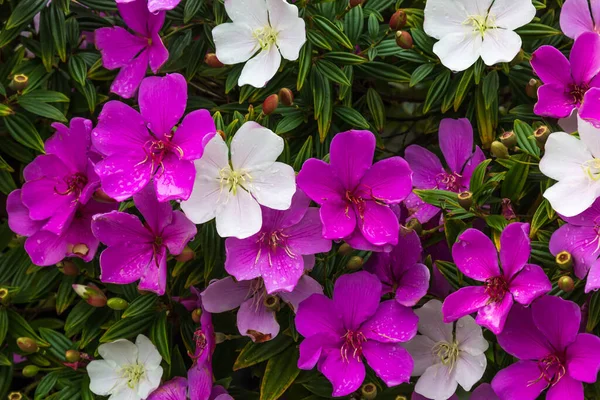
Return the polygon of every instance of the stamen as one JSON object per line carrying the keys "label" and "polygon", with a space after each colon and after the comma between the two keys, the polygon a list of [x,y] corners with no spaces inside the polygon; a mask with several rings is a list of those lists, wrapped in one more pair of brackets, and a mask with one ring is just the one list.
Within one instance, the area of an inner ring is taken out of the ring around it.
{"label": "stamen", "polygon": [[595,158],[585,162],[582,166],[584,171],[586,174],[590,179],[591,180],[596,181],[600,180],[600,159]]}
{"label": "stamen", "polygon": [[455,192],[459,192],[461,187],[460,184],[460,179],[462,176],[456,173],[451,173],[443,172],[436,175],[436,189],[451,191]]}
{"label": "stamen", "polygon": [[262,50],[268,50],[272,45],[276,43],[277,37],[277,33],[274,29],[268,26],[262,28],[258,28],[253,31],[253,35],[257,40]]}
{"label": "stamen", "polygon": [[341,338],[345,340],[340,349],[340,352],[342,360],[347,363],[349,362],[348,354],[351,352],[351,357],[355,359],[360,362],[362,355],[362,343],[367,340],[364,334],[360,331],[356,332],[348,330],[346,334]]}
{"label": "stamen", "polygon": [[83,189],[88,183],[88,178],[84,175],[80,173],[76,173],[63,179],[66,185],[66,189],[63,191],[59,191],[55,186],[54,190],[56,194],[63,195],[68,195],[74,193],[79,197]]}
{"label": "stamen", "polygon": [[553,386],[559,382],[566,373],[566,369],[561,360],[556,354],[551,354],[538,361],[538,368],[540,371],[540,376],[536,379],[528,382],[528,386],[531,386],[537,383],[543,379],[547,382],[547,387]]}
{"label": "stamen", "polygon": [[495,21],[495,17],[489,13],[487,16],[477,15],[472,15],[468,16],[466,20],[463,23],[463,25],[469,25],[473,27],[473,31],[477,33],[483,37],[485,33],[488,29],[492,29],[496,28]]}
{"label": "stamen", "polygon": [[132,389],[134,389],[138,385],[139,381],[143,378],[145,374],[145,370],[144,365],[140,364],[131,364],[123,367],[121,376],[127,379],[127,386]]}
{"label": "stamen", "polygon": [[488,278],[485,282],[485,294],[489,296],[488,304],[494,303],[501,302],[508,290],[508,284],[502,275],[496,277]]}
{"label": "stamen", "polygon": [[450,343],[446,342],[438,342],[432,349],[433,356],[440,360],[442,364],[450,367],[450,372],[454,369],[459,357],[459,350],[457,342]]}

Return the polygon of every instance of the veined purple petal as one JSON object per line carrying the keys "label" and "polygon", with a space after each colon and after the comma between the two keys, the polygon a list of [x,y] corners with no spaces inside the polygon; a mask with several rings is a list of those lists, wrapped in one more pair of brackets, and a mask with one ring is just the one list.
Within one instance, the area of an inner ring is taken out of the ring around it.
{"label": "veined purple petal", "polygon": [[524,305],[528,305],[537,298],[547,293],[552,289],[552,285],[546,274],[540,266],[532,264],[526,264],[524,268],[517,274],[509,284],[509,290],[513,296],[514,300],[519,303]]}
{"label": "veined purple petal", "polygon": [[440,122],[439,129],[439,141],[441,150],[451,171],[460,173],[468,160],[473,155],[473,129],[468,119],[464,118],[455,120],[449,118],[445,118]]}
{"label": "veined purple petal", "polygon": [[499,398],[493,390],[490,384],[486,383],[482,383],[473,391],[471,396],[471,400],[499,400]]}
{"label": "veined purple petal", "polygon": [[8,223],[11,230],[19,235],[30,236],[39,230],[44,225],[45,221],[38,221],[32,220],[29,216],[29,211],[23,204],[21,197],[21,188],[13,191],[8,195],[6,205],[6,210],[8,214]]}
{"label": "veined purple petal", "polygon": [[498,266],[498,259],[496,250],[491,240],[485,235],[481,231],[471,228],[462,233],[452,248],[452,255],[458,269],[470,278],[481,281],[500,275],[500,270]]}
{"label": "veined purple petal", "polygon": [[[537,327],[545,336],[552,345],[556,351],[562,351],[575,340],[580,325],[581,317],[581,312],[577,304],[554,296],[543,296],[535,301],[532,305],[532,313],[534,322]],[[569,318],[562,318],[567,314]]]}
{"label": "veined purple petal", "polygon": [[150,16],[146,0],[135,0],[125,3],[117,3],[117,7],[121,16],[125,22],[127,26],[139,34],[145,37],[150,37],[150,33],[148,27],[148,20]]}
{"label": "veined purple petal", "polygon": [[502,232],[500,240],[500,261],[505,278],[509,280],[522,269],[529,259],[531,248],[529,236],[529,224],[523,223],[511,223]]}
{"label": "veined purple petal", "polygon": [[140,86],[139,97],[140,112],[142,116],[148,124],[148,128],[160,139],[163,139],[171,134],[171,130],[179,121],[184,113],[187,101],[187,83],[184,77],[180,74],[169,74],[163,77],[149,77],[143,80]]}
{"label": "veined purple petal", "polygon": [[583,102],[579,110],[579,115],[582,119],[587,121],[593,124],[597,128],[600,124],[600,88],[596,87],[592,87],[585,93]]}
{"label": "veined purple petal", "polygon": [[584,400],[584,393],[583,384],[579,381],[566,374],[554,385],[549,388],[546,396],[546,400],[561,400],[565,399],[574,400]]}
{"label": "veined purple petal", "polygon": [[423,264],[417,263],[405,271],[398,282],[398,287],[395,294],[395,299],[398,303],[408,307],[416,305],[418,301],[426,295],[429,287],[430,275],[429,269]]}
{"label": "veined purple petal", "polygon": [[487,328],[495,334],[497,335],[502,332],[507,318],[514,301],[511,293],[507,292],[501,301],[494,302],[486,305],[479,310],[475,321],[480,325]]}
{"label": "veined purple petal", "polygon": [[332,300],[321,294],[313,294],[299,304],[295,320],[296,329],[302,336],[307,337],[324,333],[328,333],[336,337],[342,337],[345,333],[342,321],[339,314],[336,312],[334,304]]}
{"label": "veined purple petal", "polygon": [[342,318],[345,329],[351,330],[355,330],[363,323],[376,313],[380,300],[381,288],[381,284],[375,275],[362,271],[352,274],[343,275],[337,279],[334,287],[333,296],[333,300],[335,308]]}
{"label": "veined purple petal", "polygon": [[355,212],[353,208],[348,203],[342,202],[327,201],[320,207],[320,217],[323,224],[322,236],[327,239],[341,239],[350,235],[355,230],[357,222]]}
{"label": "veined purple petal", "polygon": [[395,386],[409,381],[413,365],[413,359],[406,349],[396,343],[384,343],[374,340],[363,343],[363,354],[369,365],[381,379],[385,382],[388,387]]}
{"label": "veined purple petal", "polygon": [[554,256],[563,251],[568,251],[572,256],[574,263],[574,271],[576,276],[580,279],[584,279],[591,266],[596,260],[600,254],[600,237],[597,233],[595,227],[585,226],[577,226],[567,223],[555,231],[552,235],[549,244],[550,251]]}
{"label": "veined purple petal", "polygon": [[162,233],[162,242],[168,249],[170,254],[176,255],[181,254],[188,243],[197,233],[197,227],[180,211],[173,211],[172,213],[173,217],[170,225],[166,226]]}
{"label": "veined purple petal", "polygon": [[547,382],[543,379],[539,379],[540,373],[537,362],[531,361],[520,361],[498,372],[492,381],[492,387],[494,391],[500,399],[521,400],[536,400],[540,394],[547,386]]}
{"label": "veined purple petal", "polygon": [[212,381],[212,373],[210,365],[196,363],[188,372],[188,383],[190,400],[208,400],[211,392],[213,382]]}
{"label": "veined purple petal", "polygon": [[[362,210],[359,210],[355,206],[355,211],[359,216],[357,223],[362,235],[371,243],[378,246],[387,245],[396,245],[398,241],[399,223],[393,211],[388,206],[380,204],[374,201],[364,201]],[[362,216],[360,213],[362,211]]]}
{"label": "veined purple petal", "polygon": [[167,226],[172,223],[173,216],[173,212],[170,204],[167,202],[160,203],[157,199],[156,194],[152,187],[148,185],[133,196],[133,200],[136,207],[140,212],[144,218],[146,223],[154,235],[160,236],[165,228]]}
{"label": "veined purple petal", "polygon": [[418,318],[411,308],[402,306],[392,299],[381,303],[374,315],[361,325],[360,330],[368,340],[393,343],[406,342],[413,338],[416,334],[417,330]]}
{"label": "veined purple petal", "polygon": [[148,9],[151,13],[155,13],[159,11],[163,11],[170,10],[174,9],[179,4],[181,0],[149,0],[148,3]]}
{"label": "veined purple petal", "polygon": [[302,168],[297,177],[297,185],[305,194],[318,204],[323,205],[324,203],[333,201],[341,203],[345,196],[345,190],[341,183],[335,175],[331,166],[323,161],[315,159],[309,159],[303,164]]}
{"label": "veined purple petal", "polygon": [[211,282],[207,288],[202,292],[201,296],[204,308],[209,312],[214,313],[219,313],[232,310],[238,307],[249,297],[252,281],[247,281],[237,282],[231,277],[225,278]]}
{"label": "veined purple petal", "polygon": [[148,57],[149,65],[153,73],[158,73],[159,69],[166,63],[169,57],[169,53],[167,49],[163,43],[161,37],[156,33],[152,33],[151,39],[152,43],[148,48]]}
{"label": "veined purple petal", "polygon": [[154,176],[154,188],[160,202],[167,202],[171,200],[188,200],[191,195],[196,175],[196,170],[192,161],[185,160],[181,160],[173,153],[167,153]]}
{"label": "veined purple petal", "polygon": [[167,267],[166,263],[167,255],[167,249],[161,246],[153,255],[152,261],[148,265],[146,269],[142,274],[138,287],[139,289],[153,292],[160,296],[165,294],[167,279]]}
{"label": "veined purple petal", "polygon": [[147,50],[144,50],[128,64],[122,67],[113,81],[111,85],[111,92],[116,94],[124,98],[132,98],[135,94],[140,84],[145,77],[148,66],[149,56]]}
{"label": "veined purple petal", "polygon": [[82,118],[72,118],[69,127],[59,123],[53,123],[52,126],[56,131],[45,143],[45,149],[47,154],[53,154],[59,157],[63,163],[70,167],[71,170],[84,174],[88,171],[88,153],[91,143],[92,121]]}
{"label": "veined purple petal", "polygon": [[333,334],[326,332],[325,332],[305,338],[300,344],[299,349],[300,354],[298,362],[298,368],[306,370],[310,370],[316,366],[324,350],[335,349],[332,351],[339,351],[339,347],[341,346],[341,339]]}
{"label": "veined purple petal", "polygon": [[187,160],[194,160],[202,157],[206,144],[213,138],[216,132],[215,123],[208,110],[197,110],[188,114],[184,117],[182,122],[173,135],[171,142],[182,150],[182,159]]}
{"label": "veined purple petal", "polygon": [[589,83],[600,71],[600,36],[595,32],[586,32],[578,36],[574,43],[570,54],[571,72],[575,83],[581,85]]}
{"label": "veined purple petal", "polygon": [[538,89],[538,101],[534,107],[534,113],[541,116],[547,116],[555,118],[567,118],[576,108],[576,104],[573,99],[573,96],[566,92],[563,86],[559,84],[545,84]]}
{"label": "veined purple petal", "polygon": [[593,290],[596,290],[600,288],[600,260],[596,260],[591,267],[586,281],[585,292],[588,293]]}
{"label": "veined purple petal", "polygon": [[333,385],[333,391],[332,396],[336,397],[348,395],[356,390],[360,387],[364,380],[366,372],[363,362],[353,357],[349,357],[347,361],[342,358],[340,351],[332,351],[327,353],[326,357],[318,364],[318,368]]}
{"label": "veined purple petal", "polygon": [[372,132],[363,130],[351,130],[335,135],[330,146],[330,164],[334,174],[341,182],[345,190],[354,190],[366,172],[372,166],[375,147],[375,137]]}
{"label": "veined purple petal", "polygon": [[459,289],[455,292],[448,295],[444,301],[442,308],[442,310],[444,317],[444,322],[448,323],[470,314],[484,307],[489,302],[489,297],[485,292],[485,288],[482,286],[470,286]]}
{"label": "veined purple petal", "polygon": [[157,389],[151,393],[147,400],[186,400],[188,384],[186,379],[181,377],[175,377],[169,381],[165,382]]}
{"label": "veined purple petal", "polygon": [[[573,39],[577,38],[580,35],[585,32],[595,32],[595,27],[592,18],[587,0],[567,0],[563,5],[560,14],[560,26],[565,35]],[[592,2],[592,9],[594,7],[595,2]]]}
{"label": "veined purple petal", "polygon": [[301,254],[299,255],[322,253],[327,252],[331,249],[332,245],[331,241],[322,237],[322,226],[319,214],[319,209],[312,207],[307,210],[302,219],[298,223],[283,230],[283,234],[287,236],[286,242],[293,254]]}
{"label": "veined purple petal", "polygon": [[561,86],[566,89],[567,86],[572,83],[571,70],[571,66],[569,61],[564,55],[564,54],[554,47],[545,45],[540,47],[532,54],[531,65],[534,71],[544,84],[555,84]]}
{"label": "veined purple petal", "polygon": [[135,154],[140,156],[138,162],[143,160],[145,156],[144,147],[147,142],[152,139],[147,129],[143,118],[139,113],[129,106],[119,101],[109,101],[104,106],[98,118],[98,124],[92,132],[92,143],[95,149],[105,156],[109,156],[115,154]]}
{"label": "veined purple petal", "polygon": [[290,307],[294,312],[298,310],[299,304],[305,300],[313,294],[323,294],[323,288],[316,280],[311,277],[307,275],[302,275],[292,292],[281,292],[277,295],[284,301],[289,304]]}
{"label": "veined purple petal", "polygon": [[275,312],[265,306],[261,299],[259,304],[255,304],[256,298],[250,298],[241,304],[237,314],[237,324],[240,334],[250,337],[253,342],[264,342],[273,339],[278,335],[280,327],[275,317]]}
{"label": "veined purple petal", "polygon": [[413,184],[415,188],[422,189],[431,189],[437,187],[437,176],[440,174],[445,172],[438,157],[427,149],[417,145],[411,145],[406,148],[405,153],[405,159],[408,162],[413,173]]}
{"label": "veined purple petal", "polygon": [[398,203],[403,200],[411,193],[412,185],[412,173],[408,164],[405,160],[399,157],[392,157],[380,161],[372,165],[365,173],[360,181],[359,190],[361,197],[366,198],[371,198],[388,203]]}
{"label": "veined purple petal", "polygon": [[506,321],[503,331],[497,336],[498,342],[506,352],[520,359],[527,360],[538,360],[543,358],[554,351],[551,345],[537,328],[533,321],[532,312],[530,307],[526,308],[520,305],[514,305],[511,310]]}
{"label": "veined purple petal", "polygon": [[102,63],[104,67],[110,70],[123,67],[131,63],[133,59],[141,53],[148,45],[147,39],[134,35],[130,33],[122,27],[113,27],[111,28],[100,28],[95,31],[95,43],[102,56]]}
{"label": "veined purple petal", "polygon": [[101,253],[100,260],[101,273],[100,278],[102,282],[107,283],[128,284],[139,280],[143,275],[153,259],[153,249],[150,244],[138,243],[124,243],[110,246]]}
{"label": "veined purple petal", "polygon": [[150,231],[144,227],[138,217],[124,212],[113,211],[108,213],[95,215],[93,218],[91,228],[93,233],[100,241],[108,246],[112,246],[121,245],[129,243],[152,244],[155,238]]}
{"label": "veined purple petal", "polygon": [[226,251],[225,270],[239,281],[252,279],[260,277],[263,264],[267,265],[268,261],[268,249],[262,250],[262,244],[258,242],[261,232],[246,239],[239,239],[232,237],[226,239],[225,243]]}
{"label": "veined purple petal", "polygon": [[122,201],[127,199],[144,188],[149,183],[153,173],[153,166],[150,160],[141,163],[139,162],[144,160],[145,155],[120,155],[116,154],[106,158],[97,164],[95,169],[101,179],[102,188],[108,196],[118,201]]}

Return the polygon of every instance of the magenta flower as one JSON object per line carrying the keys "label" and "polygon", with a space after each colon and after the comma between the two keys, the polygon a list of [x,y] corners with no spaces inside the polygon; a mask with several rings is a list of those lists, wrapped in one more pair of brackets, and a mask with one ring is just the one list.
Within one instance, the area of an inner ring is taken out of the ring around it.
{"label": "magenta flower", "polygon": [[428,269],[424,264],[420,263],[421,259],[422,249],[420,239],[415,231],[407,231],[401,228],[398,243],[389,253],[373,253],[365,265],[364,269],[376,275],[382,283],[382,295],[389,293],[393,293],[396,300],[399,304],[408,307],[414,306],[427,292],[429,285],[430,274]]}
{"label": "magenta flower", "polygon": [[120,69],[111,86],[111,92],[115,93],[124,98],[130,98],[134,96],[142,80],[145,76],[149,65],[155,75],[162,65],[167,61],[169,54],[158,33],[163,25],[165,18],[165,12],[152,13],[148,9],[149,5],[147,0],[134,0],[126,2],[117,2],[117,8],[126,24],[135,34],[130,33],[122,27],[100,28],[95,31],[95,44],[101,53],[103,66],[109,70]]}
{"label": "magenta flower", "polygon": [[575,39],[582,34],[586,32],[592,32],[596,34],[600,33],[600,3],[595,0],[591,0],[588,5],[588,0],[566,0],[560,11],[560,27],[564,34],[570,38]]}
{"label": "magenta flower", "polygon": [[600,78],[596,78],[600,70],[600,57],[590,57],[590,54],[600,54],[600,36],[595,33],[584,33],[576,39],[570,53],[570,61],[557,49],[551,46],[540,46],[532,55],[531,64],[535,72],[544,84],[538,90],[538,101],[535,106],[534,111],[537,115],[558,118],[568,118],[574,110],[578,110],[580,116],[584,119],[600,119]]}
{"label": "magenta flower", "polygon": [[491,385],[487,383],[482,383],[473,391],[470,400],[499,400],[499,398],[494,391]]}
{"label": "magenta flower", "polygon": [[477,281],[484,282],[483,286],[471,286],[462,288],[448,296],[443,303],[442,311],[444,316],[444,322],[450,322],[477,311],[476,323],[491,330],[495,334],[502,332],[506,319],[514,301],[527,306],[536,298],[550,291],[551,283],[541,267],[527,263],[531,250],[529,235],[529,224],[519,223],[512,223],[505,228],[501,235],[499,255],[502,267],[502,272],[498,264],[498,254],[492,241],[480,231],[473,229],[468,229],[460,235],[452,250],[452,254],[457,267],[464,275]]}
{"label": "magenta flower", "polygon": [[239,281],[262,277],[268,294],[278,291],[292,292],[294,288],[303,274],[305,269],[304,256],[311,256],[316,253],[328,252],[331,248],[331,241],[321,237],[322,226],[317,208],[309,207],[310,200],[302,191],[297,190],[292,200],[291,206],[288,210],[280,211],[262,207],[262,215],[263,221],[261,231],[246,239],[228,238],[225,243],[226,247],[225,270]]}
{"label": "magenta flower", "polygon": [[188,391],[193,392],[194,390],[191,385],[192,383],[185,378],[181,377],[176,377],[166,382],[153,392],[150,395],[146,400],[185,400],[189,398],[200,400],[234,400],[222,386],[217,385],[212,388],[208,396],[196,397],[188,397]]}
{"label": "magenta flower", "polygon": [[179,211],[173,211],[170,203],[159,203],[152,188],[148,187],[134,195],[133,202],[145,219],[143,225],[138,217],[127,213],[114,211],[109,213],[95,215],[92,224],[92,230],[95,236],[108,247],[100,256],[101,281],[107,283],[128,284],[140,279],[139,289],[151,291],[161,295],[165,294],[167,275],[167,257],[169,253],[176,255],[181,253],[186,245],[197,233],[196,226]]}
{"label": "magenta flower", "polygon": [[320,215],[323,226],[323,237],[327,239],[344,239],[353,247],[357,249],[371,250],[375,247],[394,245],[398,242],[399,222],[389,205],[397,204],[406,198],[410,192],[412,172],[405,160],[399,157],[392,157],[372,164],[375,148],[375,137],[371,132],[352,130],[337,134],[332,140],[330,148],[330,165],[318,159],[310,159],[305,162],[297,178],[297,184],[311,199],[321,206]]}
{"label": "magenta flower", "polygon": [[534,302],[530,308],[516,306],[510,313],[504,331],[497,337],[499,343],[505,351],[520,360],[497,373],[492,382],[493,389],[500,400],[536,400],[543,390],[548,389],[546,400],[584,400],[582,382],[595,383],[600,369],[600,338],[591,334],[578,333],[582,314],[577,304],[557,297],[544,296]]}
{"label": "magenta flower", "polygon": [[216,128],[208,110],[198,110],[186,115],[179,127],[173,132],[175,125],[179,122],[185,111],[187,98],[187,85],[184,77],[179,74],[171,74],[164,77],[150,77],[145,79],[140,86],[139,103],[140,113],[124,103],[117,101],[111,101],[106,104],[100,114],[98,124],[92,134],[93,146],[106,158],[97,164],[95,169],[100,177],[103,190],[111,197],[119,201],[123,201],[141,190],[154,178],[154,186],[159,202],[171,200],[187,200],[191,194],[196,172],[193,161],[202,157],[205,145],[215,135]]}
{"label": "magenta flower", "polygon": [[600,198],[593,203],[591,207],[580,214],[573,217],[560,216],[566,223],[553,233],[549,243],[550,252],[555,256],[562,251],[567,251],[572,255],[574,272],[579,279],[583,280],[590,271],[586,281],[585,292],[587,293],[600,288],[600,261],[597,260],[600,255]]}
{"label": "magenta flower", "polygon": [[[273,339],[278,335],[280,328],[275,316],[276,312],[264,304],[268,296],[262,279],[255,279],[248,281],[235,281],[231,276],[226,278],[214,281],[202,292],[202,299],[205,309],[212,313],[220,313],[232,310],[239,307],[237,314],[237,326],[241,335],[249,337],[255,342],[263,342]],[[323,290],[319,283],[308,275],[302,275],[292,292],[280,292],[276,294],[281,300],[289,304],[293,311],[297,310],[300,303],[314,293],[322,294]]]}
{"label": "magenta flower", "polygon": [[333,396],[345,396],[357,390],[363,382],[365,375],[364,357],[369,365],[389,387],[409,381],[414,362],[409,353],[399,343],[412,339],[416,335],[418,318],[412,310],[392,300],[380,303],[381,284],[375,275],[362,271],[353,274],[340,276],[335,283],[332,300],[321,294],[314,294],[301,303],[295,321],[298,332],[305,337],[300,346],[299,368],[309,370],[317,365],[318,369],[333,384]]}
{"label": "magenta flower", "polygon": [[[177,7],[181,0],[148,0],[147,5],[148,11],[153,14],[155,14],[160,11],[164,11],[171,10]],[[116,4],[128,4],[137,0],[116,0]]]}
{"label": "magenta flower", "polygon": [[[449,169],[443,167],[438,157],[430,151],[418,145],[408,146],[405,151],[405,157],[413,173],[413,184],[416,189],[436,189],[457,192],[461,192],[469,189],[471,176],[474,170],[481,162],[485,160],[485,156],[479,146],[475,146],[475,151],[473,151],[473,130],[469,120],[464,118],[455,120],[449,118],[441,120],[439,128],[439,141],[442,153]],[[423,202],[417,195],[411,193],[404,203],[409,210],[411,217],[415,218],[421,223],[426,223],[439,213],[441,209]]]}

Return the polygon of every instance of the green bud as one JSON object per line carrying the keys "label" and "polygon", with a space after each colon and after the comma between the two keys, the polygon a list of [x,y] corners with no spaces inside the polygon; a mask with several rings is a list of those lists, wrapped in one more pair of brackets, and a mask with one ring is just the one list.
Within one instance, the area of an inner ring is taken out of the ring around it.
{"label": "green bud", "polygon": [[558,287],[563,291],[567,293],[573,291],[574,287],[574,283],[573,279],[569,276],[562,276],[558,281]]}
{"label": "green bud", "polygon": [[346,267],[350,270],[357,270],[361,268],[364,262],[362,257],[358,256],[352,256],[348,261],[346,265]]}
{"label": "green bud", "polygon": [[264,300],[264,305],[268,308],[275,311],[279,310],[280,302],[278,296],[268,295]]}
{"label": "green bud", "polygon": [[550,134],[550,131],[548,127],[544,125],[542,125],[534,131],[534,136],[536,140],[536,144],[537,144],[539,148],[543,150],[546,142]]}
{"label": "green bud", "polygon": [[67,362],[72,363],[77,362],[81,359],[80,352],[76,350],[67,350],[65,354],[65,358]]}
{"label": "green bud", "polygon": [[421,223],[419,222],[417,218],[413,218],[406,223],[406,228],[411,231],[416,231],[417,235],[421,235],[423,230]]}
{"label": "green bud", "polygon": [[338,249],[338,253],[342,255],[349,255],[353,250],[351,246],[347,243],[346,244],[345,242],[341,244]]}
{"label": "green bud", "polygon": [[129,305],[129,303],[125,300],[121,298],[117,297],[113,297],[113,298],[108,299],[106,305],[110,308],[114,310],[122,310],[126,309]]}
{"label": "green bud", "polygon": [[107,303],[107,299],[103,292],[98,288],[95,285],[91,284],[89,286],[78,284],[71,285],[75,292],[89,304],[95,307],[104,307]]}
{"label": "green bud", "polygon": [[561,270],[569,270],[572,268],[573,262],[572,256],[569,252],[565,251],[561,251],[563,252],[558,253],[556,257],[556,262]]}
{"label": "green bud", "polygon": [[458,201],[460,206],[467,211],[469,211],[473,203],[473,193],[469,191],[465,191],[458,194]]}
{"label": "green bud", "polygon": [[39,371],[40,370],[38,366],[34,365],[28,365],[24,367],[22,371],[23,376],[28,377],[34,377]]}
{"label": "green bud", "polygon": [[366,400],[372,400],[376,398],[377,394],[377,387],[372,383],[366,383],[368,384],[364,384],[361,388],[361,393],[362,397]]}
{"label": "green bud", "polygon": [[491,145],[490,150],[491,154],[495,157],[501,159],[508,159],[509,155],[507,147],[499,141],[493,141]]}
{"label": "green bud", "polygon": [[27,337],[21,337],[17,339],[17,344],[20,349],[25,353],[34,353],[38,351],[38,346],[35,340],[31,338]]}
{"label": "green bud", "polygon": [[9,85],[10,88],[16,91],[21,91],[28,87],[28,76],[23,74],[17,74],[15,75],[14,75],[12,80],[10,84]]}
{"label": "green bud", "polygon": [[517,144],[517,138],[514,132],[512,131],[505,131],[500,137],[500,142],[508,148],[510,149],[514,148]]}
{"label": "green bud", "polygon": [[202,309],[200,308],[196,308],[198,309],[193,310],[191,316],[192,316],[192,320],[196,323],[200,323],[200,321],[202,314]]}

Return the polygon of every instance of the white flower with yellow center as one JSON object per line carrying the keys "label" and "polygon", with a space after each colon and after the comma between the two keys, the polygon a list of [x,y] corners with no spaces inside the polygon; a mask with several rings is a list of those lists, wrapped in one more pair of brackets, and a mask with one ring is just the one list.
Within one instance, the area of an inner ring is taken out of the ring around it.
{"label": "white flower with yellow center", "polygon": [[238,130],[231,141],[231,162],[229,158],[229,149],[220,135],[216,135],[205,147],[203,157],[195,162],[197,172],[192,193],[189,199],[181,203],[181,208],[189,219],[198,225],[216,218],[217,233],[222,237],[234,237],[244,239],[258,232],[262,225],[262,216],[261,205],[275,210],[285,210],[290,207],[292,198],[296,190],[295,173],[292,167],[276,161],[284,148],[284,140],[269,129],[249,120]]}
{"label": "white flower with yellow center", "polygon": [[90,390],[95,394],[102,396],[110,396],[109,400],[144,400],[160,385],[163,370],[160,365],[162,358],[156,348],[146,336],[138,334],[135,344],[125,339],[121,339],[114,342],[100,345],[97,350],[104,360],[95,360],[90,362],[87,369],[90,379]]}
{"label": "white flower with yellow center", "polygon": [[545,145],[545,152],[539,166],[542,173],[558,182],[544,192],[544,197],[548,199],[553,209],[564,216],[571,217],[579,214],[589,208],[600,195],[600,129],[578,116],[578,131],[580,139],[565,132],[555,132],[550,135]]}
{"label": "white flower with yellow center", "polygon": [[262,87],[274,76],[280,65],[282,57],[288,60],[296,60],[299,56],[299,52],[306,39],[305,24],[303,19],[298,17],[298,8],[284,0],[225,0],[225,9],[232,22],[218,25],[213,29],[212,34],[216,49],[216,57],[224,64],[234,64],[247,62],[242,71],[238,81],[239,86],[247,84],[257,87]]}
{"label": "white flower with yellow center", "polygon": [[520,50],[522,42],[520,37],[512,31],[532,21],[536,12],[531,0],[427,0],[424,12],[424,29],[427,34],[439,40],[433,47],[433,51],[440,59],[443,65],[452,70],[457,71],[465,70],[475,63],[480,56],[486,65],[490,66],[500,62],[508,62],[514,59]]}
{"label": "white flower with yellow center", "polygon": [[482,377],[487,365],[486,357],[484,353],[488,347],[488,343],[483,337],[482,328],[476,324],[472,317],[466,316],[453,323],[444,324],[441,310],[442,304],[439,300],[432,300],[414,312],[419,316],[418,329],[420,335],[415,336],[411,341],[403,344],[413,358],[414,362],[413,376],[420,376],[415,387],[415,392],[427,398],[434,400],[446,400],[454,394],[459,384],[467,391]]}

